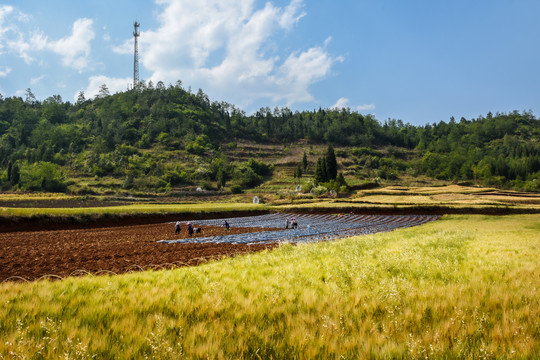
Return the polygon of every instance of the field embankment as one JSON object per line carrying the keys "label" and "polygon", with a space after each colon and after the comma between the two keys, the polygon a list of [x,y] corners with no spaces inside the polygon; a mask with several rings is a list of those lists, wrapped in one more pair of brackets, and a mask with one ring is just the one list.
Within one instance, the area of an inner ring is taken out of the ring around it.
{"label": "field embankment", "polygon": [[251,196],[246,194],[240,198],[223,198],[221,202],[196,201],[171,203],[172,199],[133,199],[126,200],[71,196],[60,194],[0,194],[0,232],[11,231],[68,229],[127,225],[155,224],[168,221],[254,215],[276,211],[288,211],[309,213],[336,212],[383,215],[425,215],[470,214],[502,215],[517,214],[540,214],[540,194],[498,190],[490,188],[451,185],[447,186],[418,187],[392,186],[359,191],[346,197],[328,198],[320,198],[305,194],[293,193],[291,198],[281,200],[265,195],[267,201],[263,204],[250,204]]}
{"label": "field embankment", "polygon": [[52,230],[90,228],[116,226],[126,226],[161,223],[171,221],[194,219],[203,219],[221,217],[255,215],[269,212],[268,207],[264,205],[244,203],[199,203],[177,204],[137,204],[110,206],[102,202],[102,206],[84,207],[79,206],[75,207],[70,206],[49,208],[37,207],[0,207],[0,232]]}
{"label": "field embankment", "polygon": [[540,263],[540,218],[536,215],[516,215],[497,217],[477,215],[465,216],[451,215],[419,227],[312,244],[283,245],[273,250],[223,260],[194,267],[163,271],[149,271],[116,276],[69,278],[62,281],[0,284],[0,353],[1,357],[80,358],[267,358],[385,358],[536,359],[540,353]]}
{"label": "field embankment", "polygon": [[327,198],[322,199],[299,195],[291,200],[285,201],[281,206],[277,200],[274,209],[284,208],[299,212],[320,212],[324,211],[331,212],[341,211],[362,214],[425,214],[429,215],[462,214],[508,215],[513,214],[540,214],[540,194],[514,191],[503,191],[491,188],[483,188],[468,186],[448,185],[446,186],[427,186],[421,187],[391,186],[361,190],[345,197]]}

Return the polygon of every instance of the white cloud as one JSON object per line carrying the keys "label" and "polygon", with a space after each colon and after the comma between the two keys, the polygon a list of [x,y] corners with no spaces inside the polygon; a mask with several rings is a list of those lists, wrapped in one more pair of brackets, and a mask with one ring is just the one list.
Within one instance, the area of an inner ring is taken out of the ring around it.
{"label": "white cloud", "polygon": [[42,76],[31,78],[30,81],[31,85],[34,85],[40,82],[46,77],[46,75],[42,75]]}
{"label": "white cloud", "polygon": [[[278,37],[291,30],[305,14],[303,0],[291,0],[287,6],[281,8],[268,1],[262,8],[255,8],[255,0],[222,1],[218,0],[155,0],[161,8],[159,16],[160,28],[146,31],[141,23],[140,47],[141,65],[152,72],[150,78],[154,82],[161,81],[172,83],[180,79],[184,84],[202,88],[214,98],[226,100],[240,106],[248,106],[257,100],[270,99],[290,105],[294,103],[315,100],[308,87],[328,76],[333,65],[342,59],[328,53],[325,46],[315,46],[305,49],[298,48],[284,53],[276,43]],[[116,53],[131,54],[133,50],[133,38],[114,48]]]}
{"label": "white cloud", "polygon": [[5,18],[6,18],[13,12],[13,8],[12,6],[2,5],[4,6],[0,6],[0,51],[2,47],[2,42],[3,34],[7,32],[9,30],[9,26],[5,26]]}
{"label": "white cloud", "polygon": [[[335,104],[329,108],[337,110],[346,109],[350,109],[349,103],[349,99],[347,98],[342,97],[337,100],[336,104]],[[374,110],[376,105],[372,104],[362,104],[364,105],[359,105],[354,107],[355,110],[360,112]]]}
{"label": "white cloud", "polygon": [[336,104],[335,104],[329,108],[331,109],[335,109],[338,110],[346,108],[348,108],[349,99],[347,98],[342,97],[337,100]]}
{"label": "white cloud", "polygon": [[[101,75],[99,76],[93,76],[89,78],[89,84],[87,88],[83,90],[86,98],[89,99],[94,97],[98,94],[100,89],[102,85],[106,85],[111,95],[118,92],[123,92],[127,90],[128,86],[132,84],[133,80],[129,78],[114,78]],[[78,91],[74,95],[74,99],[76,102],[78,95]]]}
{"label": "white cloud", "polygon": [[5,18],[13,12],[13,8],[12,6],[2,5],[4,6],[0,6],[0,50],[2,49],[3,45],[3,38],[4,34],[8,31],[9,27],[5,25]]}
{"label": "white cloud", "polygon": [[300,19],[307,14],[304,12],[298,13],[303,6],[303,0],[292,0],[285,10],[283,15],[280,19],[280,24],[283,28],[287,29],[291,29],[293,25],[295,25]]}
{"label": "white cloud", "polygon": [[11,68],[4,66],[0,66],[0,77],[6,77],[12,70]]}
{"label": "white cloud", "polygon": [[[13,7],[0,7],[0,52],[4,46],[11,52],[22,58],[28,64],[32,63],[35,59],[34,54],[41,51],[46,50],[51,51],[61,56],[62,64],[75,69],[81,72],[89,66],[90,46],[90,42],[94,39],[95,35],[92,26],[94,21],[85,18],[79,19],[74,22],[71,35],[52,42],[41,32],[35,31],[27,35],[19,29],[18,24],[28,21],[29,16],[18,12],[16,17],[10,17],[11,23],[4,27],[4,19],[6,15],[13,12]],[[5,46],[2,38],[6,37]],[[13,21],[16,18],[19,23]],[[4,35],[9,32],[9,36]]]}
{"label": "white cloud", "polygon": [[[286,86],[294,86],[291,88],[294,92],[288,93],[288,105],[294,102],[301,101],[312,101],[313,97],[308,91],[308,86],[324,78],[329,72],[331,67],[335,60],[322,48],[316,47],[303,52],[299,54],[291,54],[280,69],[283,75],[280,81]],[[280,98],[278,94],[273,98]]]}
{"label": "white cloud", "polygon": [[3,18],[7,15],[11,13],[13,11],[13,7],[8,5],[4,5],[0,6],[0,26],[3,22]]}
{"label": "white cloud", "polygon": [[13,53],[22,58],[27,64],[35,60],[27,52],[34,50],[31,43],[24,40],[24,33],[19,28],[19,24],[28,22],[30,18],[28,15],[18,12],[11,6],[0,6],[0,54],[6,51]]}
{"label": "white cloud", "polygon": [[356,107],[357,110],[360,111],[368,111],[375,110],[375,108],[376,108],[374,104],[364,104]]}
{"label": "white cloud", "polygon": [[89,64],[90,46],[90,42],[94,39],[95,34],[92,28],[93,22],[91,19],[84,18],[75,20],[72,29],[72,34],[69,36],[46,44],[46,47],[52,51],[58,54],[62,57],[62,63],[66,66],[73,68],[81,72],[87,68]]}
{"label": "white cloud", "polygon": [[25,63],[29,64],[35,60],[32,56],[30,56],[28,52],[32,50],[33,50],[31,44],[27,42],[21,37],[17,38],[19,39],[12,40],[8,40],[6,44],[9,50],[14,52],[25,61]]}

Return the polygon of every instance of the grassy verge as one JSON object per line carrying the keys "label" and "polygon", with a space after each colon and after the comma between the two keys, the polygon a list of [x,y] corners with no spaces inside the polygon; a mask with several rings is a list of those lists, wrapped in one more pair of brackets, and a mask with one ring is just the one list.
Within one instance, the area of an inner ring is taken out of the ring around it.
{"label": "grassy verge", "polygon": [[[129,204],[120,198],[92,197],[87,199],[59,194],[0,194],[0,220],[12,217],[24,218],[37,217],[89,217],[133,215],[156,215],[216,212],[266,210],[291,210],[304,211],[312,209],[319,211],[348,211],[409,213],[413,212],[442,214],[455,213],[475,213],[498,214],[525,213],[540,213],[540,194],[504,191],[488,188],[481,188],[450,185],[434,187],[417,187],[391,186],[369,190],[365,190],[340,198],[318,197],[308,194],[291,193],[281,198],[275,196],[279,186],[272,190],[271,195],[257,191],[250,194],[223,196],[213,202],[203,199],[195,199],[188,202],[173,198],[131,199]],[[251,200],[254,193],[262,197],[267,204],[253,204]]]}
{"label": "grassy verge", "polygon": [[71,278],[56,282],[0,283],[0,358],[161,358],[396,358],[535,359],[540,355],[540,263],[540,218],[536,215],[517,215],[500,217],[476,216],[445,216],[442,220],[414,228],[317,244],[292,246],[285,244],[276,250],[214,262],[198,267],[114,276]]}
{"label": "grassy verge", "polygon": [[374,203],[360,203],[338,200],[327,200],[325,201],[299,202],[292,204],[272,206],[272,209],[279,211],[314,212],[347,212],[351,211],[356,213],[373,214],[456,214],[482,214],[497,215],[520,214],[536,214],[540,213],[540,206],[514,206],[497,204],[493,205],[464,205],[460,204],[456,205],[452,204],[422,204]]}
{"label": "grassy verge", "polygon": [[266,210],[265,206],[261,204],[241,203],[215,203],[205,202],[203,203],[177,204],[138,204],[118,206],[89,207],[73,208],[24,208],[4,207],[0,208],[0,216],[7,217],[13,216],[24,217],[45,215],[48,216],[84,216],[107,215],[120,215],[163,214],[214,212],[244,211],[257,210]]}

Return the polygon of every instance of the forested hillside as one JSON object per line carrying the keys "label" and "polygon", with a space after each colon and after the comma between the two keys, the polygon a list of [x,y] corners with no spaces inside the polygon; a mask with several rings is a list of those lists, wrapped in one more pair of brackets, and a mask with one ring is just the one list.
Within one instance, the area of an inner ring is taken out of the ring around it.
{"label": "forested hillside", "polygon": [[[311,111],[293,112],[286,108],[263,108],[250,116],[229,103],[211,101],[201,89],[195,94],[182,88],[181,82],[167,87],[160,82],[154,86],[151,82],[134,90],[111,95],[104,84],[96,99],[87,100],[81,92],[76,103],[64,102],[59,95],[38,102],[29,88],[25,97],[0,98],[0,184],[3,190],[41,190],[92,194],[96,178],[122,190],[166,191],[176,187],[201,186],[215,189],[229,187],[238,190],[256,186],[272,174],[273,165],[261,159],[234,160],[226,153],[243,140],[265,144],[332,144],[341,158],[340,171],[351,177],[375,176],[396,179],[404,172],[415,175],[425,175],[438,179],[468,181],[487,185],[533,191],[540,191],[540,121],[530,112],[513,112],[482,117],[417,126],[390,119],[382,123],[371,116],[349,111],[321,109]],[[362,168],[379,171],[362,172]]]}

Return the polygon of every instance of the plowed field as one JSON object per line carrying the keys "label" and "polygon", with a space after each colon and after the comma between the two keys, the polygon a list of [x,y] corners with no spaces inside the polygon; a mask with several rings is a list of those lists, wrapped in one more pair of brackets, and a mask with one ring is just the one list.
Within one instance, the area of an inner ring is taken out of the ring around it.
{"label": "plowed field", "polygon": [[[76,229],[32,231],[5,232],[0,234],[0,281],[34,280],[43,277],[61,278],[75,275],[109,273],[117,274],[148,269],[157,269],[196,265],[210,259],[273,248],[281,241],[300,242],[327,241],[342,237],[390,231],[400,228],[419,225],[436,220],[439,216],[427,215],[366,215],[344,214],[288,214],[276,213],[256,216],[229,218],[232,228],[228,231],[222,226],[224,219],[210,219],[194,221],[194,226],[202,228],[202,232],[189,237],[185,221],[179,235],[175,234],[174,223],[96,227]],[[297,227],[291,228],[288,221],[298,220]]]}
{"label": "plowed field", "polygon": [[[112,272],[117,274],[151,268],[156,269],[196,265],[210,259],[250,252],[258,251],[276,246],[276,244],[251,244],[180,243],[174,244],[157,243],[156,240],[177,239],[189,237],[184,223],[180,235],[175,235],[174,223],[158,224],[82,229],[14,232],[0,233],[0,281],[11,280],[34,280],[46,276],[56,278],[90,273],[95,274]],[[221,226],[205,226],[200,234],[194,234],[192,238],[263,231],[259,228],[243,228],[233,227],[228,232]]]}

